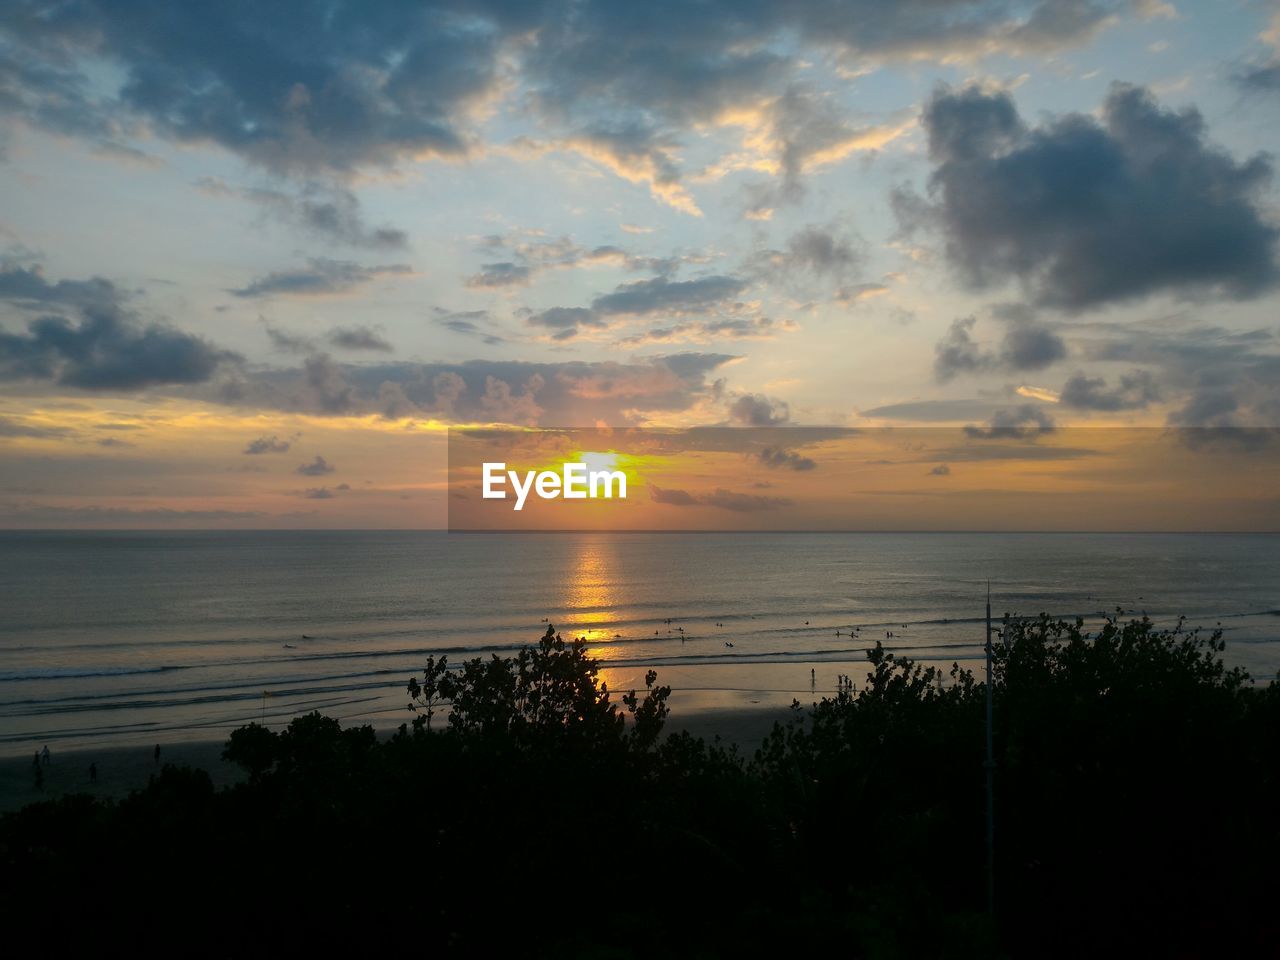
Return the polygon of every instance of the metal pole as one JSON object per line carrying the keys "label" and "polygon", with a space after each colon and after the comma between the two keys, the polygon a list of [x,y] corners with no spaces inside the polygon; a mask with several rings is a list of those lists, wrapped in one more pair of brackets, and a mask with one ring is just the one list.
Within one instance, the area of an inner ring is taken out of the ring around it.
{"label": "metal pole", "polygon": [[986,772],[986,842],[987,864],[987,910],[990,915],[994,915],[995,903],[994,813],[994,781],[995,767],[993,733],[993,693],[990,582],[987,583],[985,659],[986,669],[986,757],[984,765]]}

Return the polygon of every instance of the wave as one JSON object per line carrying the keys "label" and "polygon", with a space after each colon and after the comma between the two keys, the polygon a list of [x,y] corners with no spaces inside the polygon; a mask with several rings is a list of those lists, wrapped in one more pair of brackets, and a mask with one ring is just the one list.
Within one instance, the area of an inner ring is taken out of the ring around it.
{"label": "wave", "polygon": [[0,672],[0,682],[70,679],[151,674],[169,672],[188,668],[181,666],[158,665],[146,667],[91,667],[83,668],[35,667],[24,670]]}

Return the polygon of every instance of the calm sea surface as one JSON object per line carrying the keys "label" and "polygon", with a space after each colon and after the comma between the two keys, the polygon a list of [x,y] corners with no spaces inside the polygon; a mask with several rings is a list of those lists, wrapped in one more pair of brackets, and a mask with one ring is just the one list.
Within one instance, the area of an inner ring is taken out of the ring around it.
{"label": "calm sea surface", "polygon": [[1280,670],[1280,535],[921,534],[629,534],[453,535],[417,532],[0,532],[0,753],[21,754],[46,743],[61,747],[223,737],[238,724],[264,718],[274,726],[313,708],[348,721],[392,726],[409,719],[403,685],[431,652],[455,661],[536,642],[549,618],[566,636],[586,636],[612,690],[640,685],[650,667],[675,688],[674,712],[782,705],[834,688],[837,673],[863,676],[864,650],[876,639],[927,662],[980,666],[985,580],[991,578],[994,612],[1096,617],[1117,607],[1170,624],[1183,614],[1191,625],[1224,628],[1228,660],[1264,680]]}

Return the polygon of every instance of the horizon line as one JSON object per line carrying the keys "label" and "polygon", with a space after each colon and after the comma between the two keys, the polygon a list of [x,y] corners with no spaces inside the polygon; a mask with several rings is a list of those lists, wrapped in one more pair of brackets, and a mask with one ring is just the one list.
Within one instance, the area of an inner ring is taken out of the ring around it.
{"label": "horizon line", "polygon": [[455,529],[444,527],[402,528],[372,527],[0,527],[0,534],[17,533],[365,533],[435,533],[464,535],[487,534],[678,534],[686,535],[707,534],[863,535],[882,534],[970,535],[1026,534],[1043,535],[1209,535],[1273,536],[1280,534],[1280,530],[1242,530],[1220,529],[1188,530],[1166,529],[958,529],[752,529],[730,528],[685,529],[671,528],[636,529],[550,528],[525,529],[517,528],[469,528]]}

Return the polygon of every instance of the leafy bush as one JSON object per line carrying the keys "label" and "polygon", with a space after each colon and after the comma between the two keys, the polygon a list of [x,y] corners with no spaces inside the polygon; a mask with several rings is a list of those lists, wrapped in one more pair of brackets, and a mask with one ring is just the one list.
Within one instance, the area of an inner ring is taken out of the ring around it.
{"label": "leafy bush", "polygon": [[1237,955],[1269,948],[1270,868],[1280,850],[1274,811],[1280,808],[1280,684],[1259,685],[1222,663],[1222,637],[1111,619],[1097,632],[1043,617],[1006,620],[994,650],[998,911],[994,926],[985,913],[984,784],[985,686],[958,665],[945,674],[873,647],[865,686],[792,712],[749,761],[731,747],[664,730],[670,692],[654,675],[615,702],[581,642],[566,642],[552,630],[514,657],[471,660],[456,668],[433,658],[407,688],[416,716],[389,739],[310,713],[277,733],[252,724],[233,733],[224,755],[246,771],[243,783],[217,793],[203,773],[167,767],[144,789],[118,804],[78,796],[34,805],[0,820],[0,897],[16,918],[39,924],[56,909],[72,908],[102,938],[126,925],[138,906],[201,934],[182,940],[185,953],[227,954],[255,947],[370,952],[375,948],[552,956],[775,955],[834,949],[863,956],[1078,956],[1085,953]]}

